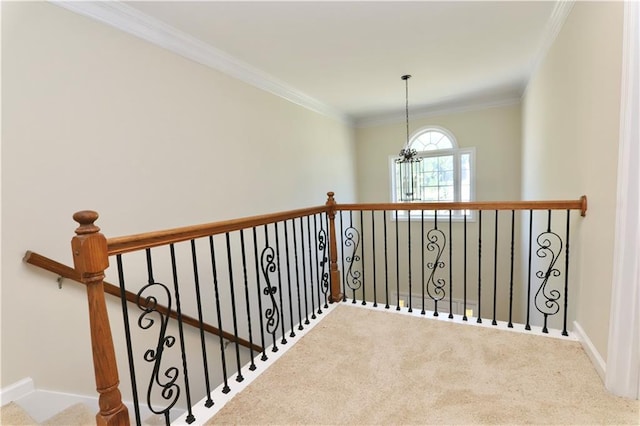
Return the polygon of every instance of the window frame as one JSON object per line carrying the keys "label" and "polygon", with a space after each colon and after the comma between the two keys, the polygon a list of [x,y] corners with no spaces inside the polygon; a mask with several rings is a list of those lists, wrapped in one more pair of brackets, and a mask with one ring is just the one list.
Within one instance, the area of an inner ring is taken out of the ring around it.
{"label": "window frame", "polygon": [[[475,201],[476,165],[475,155],[476,151],[475,147],[459,148],[456,140],[452,133],[446,129],[436,126],[427,126],[416,131],[410,138],[410,142],[409,146],[411,149],[411,143],[422,134],[431,131],[437,131],[446,135],[452,143],[453,148],[418,151],[416,155],[420,158],[429,158],[453,155],[454,159],[454,202],[459,202],[461,198],[462,188],[462,176],[461,159],[463,155],[469,155],[469,197],[470,201]],[[430,202],[428,201],[402,201],[398,200],[396,190],[396,170],[398,155],[393,155],[389,157],[389,168],[391,188],[390,195],[391,202],[407,204]],[[391,216],[393,220],[407,220],[407,210],[398,210],[397,218],[394,211]],[[465,215],[458,211],[453,211],[452,217],[452,221],[459,222],[464,221]],[[422,220],[421,210],[411,211],[410,220]],[[425,211],[424,219],[432,222],[435,218],[435,211]],[[474,222],[476,216],[475,211],[470,211],[466,216],[467,221]],[[442,215],[438,214],[438,218],[443,220],[448,221],[448,213]]]}

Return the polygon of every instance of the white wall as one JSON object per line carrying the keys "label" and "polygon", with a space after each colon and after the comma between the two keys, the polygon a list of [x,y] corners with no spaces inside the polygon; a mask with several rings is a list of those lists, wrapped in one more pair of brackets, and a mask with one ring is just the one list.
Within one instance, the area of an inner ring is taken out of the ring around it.
{"label": "white wall", "polygon": [[323,204],[328,190],[334,190],[343,202],[355,199],[353,131],[345,124],[317,114],[104,25],[48,3],[11,2],[2,4],[2,387],[30,375],[40,388],[88,394],[94,394],[85,289],[70,282],[58,291],[54,276],[21,262],[25,251],[30,249],[71,265],[70,242],[75,225],[70,216],[79,209],[95,209],[102,215],[98,222],[107,237]]}
{"label": "white wall", "polygon": [[587,194],[589,203],[587,215],[574,230],[573,250],[577,277],[573,281],[581,285],[573,294],[576,299],[575,317],[602,358],[606,360],[611,294],[613,241],[614,237],[620,96],[623,2],[576,2],[562,29],[543,62],[530,81],[523,102],[522,192],[524,198],[539,199],[571,199],[583,194]]}

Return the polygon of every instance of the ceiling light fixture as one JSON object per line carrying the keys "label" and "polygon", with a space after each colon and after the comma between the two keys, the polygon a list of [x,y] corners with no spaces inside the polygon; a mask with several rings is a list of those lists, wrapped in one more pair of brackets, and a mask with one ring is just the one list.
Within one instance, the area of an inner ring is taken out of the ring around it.
{"label": "ceiling light fixture", "polygon": [[406,102],[405,106],[406,118],[406,139],[404,148],[402,148],[399,154],[399,158],[394,161],[399,165],[400,191],[400,199],[403,201],[412,201],[419,200],[414,190],[417,185],[416,178],[414,171],[414,163],[420,162],[421,158],[417,156],[417,151],[409,147],[409,118],[408,95],[408,80],[412,75],[404,75],[400,78],[405,81]]}

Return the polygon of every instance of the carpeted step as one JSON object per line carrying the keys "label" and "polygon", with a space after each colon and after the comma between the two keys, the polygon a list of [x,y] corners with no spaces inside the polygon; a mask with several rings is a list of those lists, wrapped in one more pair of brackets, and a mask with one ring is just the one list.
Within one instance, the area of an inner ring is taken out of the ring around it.
{"label": "carpeted step", "polygon": [[68,426],[72,425],[77,426],[92,425],[96,425],[96,417],[95,413],[91,412],[87,406],[81,403],[78,403],[67,408],[61,412],[46,420],[41,424],[47,426]]}
{"label": "carpeted step", "polygon": [[37,423],[24,409],[14,402],[11,402],[1,407],[0,408],[0,424],[5,425],[13,425],[17,426],[28,425],[37,425]]}

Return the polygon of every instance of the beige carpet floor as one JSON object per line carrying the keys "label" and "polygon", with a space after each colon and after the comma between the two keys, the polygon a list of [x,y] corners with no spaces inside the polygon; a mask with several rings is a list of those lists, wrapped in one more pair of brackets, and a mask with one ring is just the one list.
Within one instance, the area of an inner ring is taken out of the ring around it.
{"label": "beige carpet floor", "polygon": [[249,386],[226,405],[207,424],[504,424],[640,424],[640,402],[612,396],[605,391],[602,382],[578,342],[542,337],[344,306],[339,306]]}
{"label": "beige carpet floor", "polygon": [[80,403],[71,406],[41,423],[37,423],[24,409],[14,402],[5,405],[0,408],[0,425],[7,426],[32,426],[41,424],[47,426],[82,426],[95,425],[96,421],[95,416],[85,405]]}

